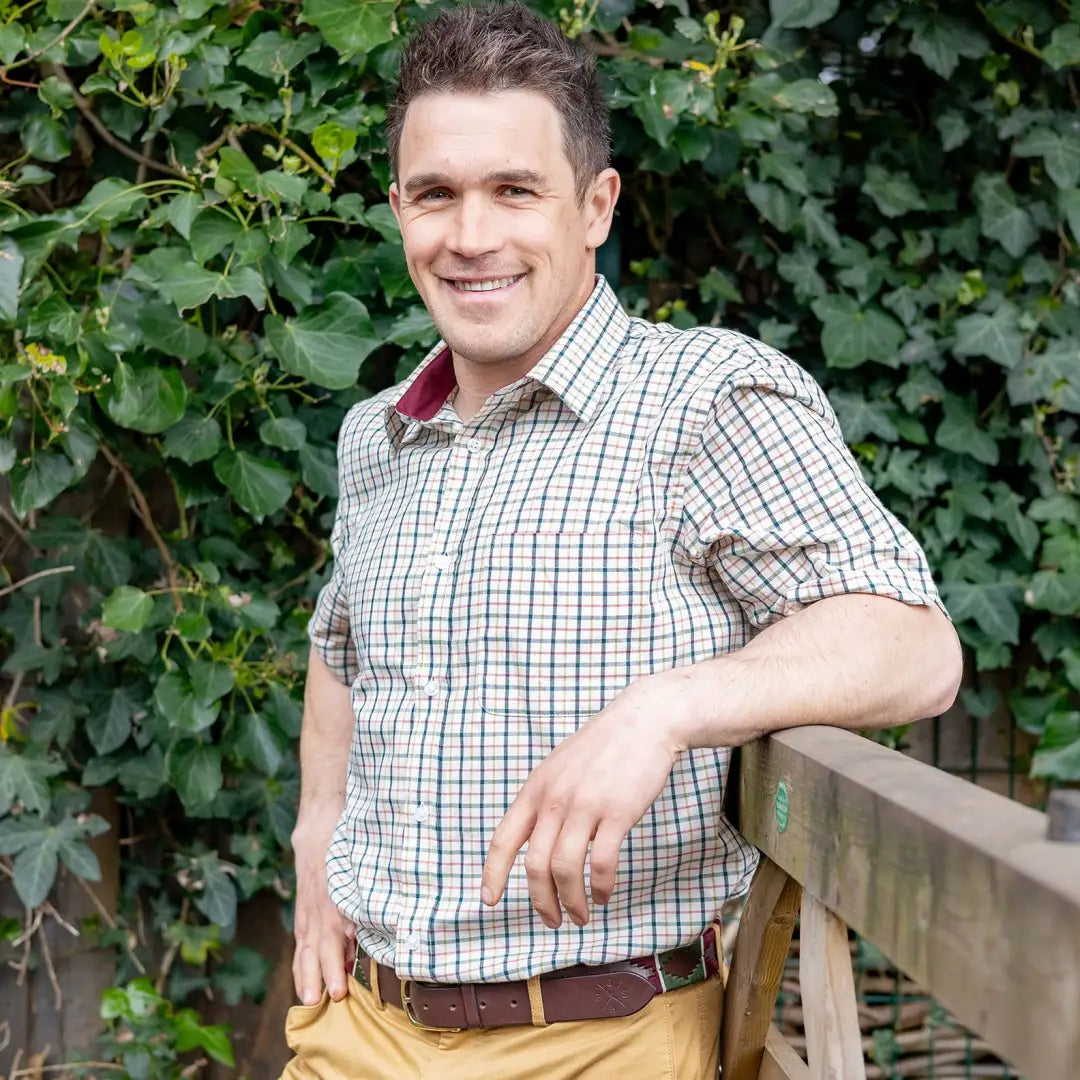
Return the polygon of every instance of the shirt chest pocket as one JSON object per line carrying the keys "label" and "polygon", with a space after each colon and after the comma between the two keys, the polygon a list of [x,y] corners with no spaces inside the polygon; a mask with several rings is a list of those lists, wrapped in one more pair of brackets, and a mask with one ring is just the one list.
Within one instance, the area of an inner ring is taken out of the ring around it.
{"label": "shirt chest pocket", "polygon": [[491,535],[478,540],[468,592],[470,611],[466,645],[470,687],[486,712],[546,718],[575,715],[581,722],[600,709],[646,667],[652,545],[638,526],[612,522],[598,529],[578,532],[523,531]]}

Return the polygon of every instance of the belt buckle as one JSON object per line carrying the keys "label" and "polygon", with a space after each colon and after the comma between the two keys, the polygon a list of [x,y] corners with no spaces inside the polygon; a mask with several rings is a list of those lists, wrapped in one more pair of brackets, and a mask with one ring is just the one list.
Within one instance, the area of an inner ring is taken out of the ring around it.
{"label": "belt buckle", "polygon": [[457,1027],[445,1027],[429,1025],[420,1020],[413,1011],[411,998],[408,991],[411,980],[403,978],[400,982],[400,993],[401,1007],[410,1023],[415,1027],[422,1030],[438,1032],[461,1032],[465,1028]]}

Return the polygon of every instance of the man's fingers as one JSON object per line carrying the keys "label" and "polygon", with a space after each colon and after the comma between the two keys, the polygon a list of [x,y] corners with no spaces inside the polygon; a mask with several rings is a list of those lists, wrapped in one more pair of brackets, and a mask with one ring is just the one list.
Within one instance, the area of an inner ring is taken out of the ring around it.
{"label": "man's fingers", "polygon": [[297,996],[304,1005],[316,1005],[322,996],[323,982],[318,953],[312,944],[304,943],[297,946],[294,962],[294,983]]}
{"label": "man's fingers", "polygon": [[336,1001],[341,1000],[347,993],[345,978],[345,934],[338,918],[326,920],[319,938],[318,948],[322,979],[332,999]]}
{"label": "man's fingers", "polygon": [[579,820],[568,820],[563,826],[551,856],[551,873],[557,887],[559,900],[577,926],[584,926],[589,920],[589,905],[585,890],[584,871],[587,852],[593,825]]}
{"label": "man's fingers", "polygon": [[595,835],[589,855],[591,896],[594,904],[603,905],[607,903],[614,888],[616,870],[621,847],[627,831],[608,823],[600,826]]}
{"label": "man's fingers", "polygon": [[481,901],[490,906],[497,904],[503,893],[513,862],[532,831],[536,820],[535,813],[528,809],[522,800],[521,792],[494,830],[486,858],[481,881]]}
{"label": "man's fingers", "polygon": [[558,892],[552,873],[552,852],[562,826],[562,819],[553,815],[547,815],[539,819],[528,841],[528,846],[525,858],[525,868],[533,907],[550,929],[556,929],[562,924],[562,911],[559,903]]}

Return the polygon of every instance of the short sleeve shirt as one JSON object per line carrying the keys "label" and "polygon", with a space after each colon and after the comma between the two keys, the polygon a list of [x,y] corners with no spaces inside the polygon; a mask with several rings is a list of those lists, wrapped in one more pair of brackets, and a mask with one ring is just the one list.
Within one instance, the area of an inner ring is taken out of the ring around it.
{"label": "short sleeve shirt", "polygon": [[491,834],[534,766],[636,678],[736,651],[758,631],[822,598],[853,592],[877,594],[915,605],[941,604],[919,544],[870,491],[847,448],[824,392],[798,364],[760,342],[721,328],[682,330],[629,317],[601,277],[590,299],[561,338],[525,377],[495,393],[468,423],[452,409],[453,369],[449,351],[438,345],[406,382],[353,407],[339,436],[340,501],[332,540],[336,563],[309,626],[315,649],[350,689],[356,718],[344,810],[327,856],[331,897],[356,924],[359,943],[377,959],[412,979],[479,982],[517,979],[579,963],[604,963],[688,944],[749,881],[756,853],[731,826],[721,808],[730,756],[725,747],[682,754],[665,788],[623,844],[612,898],[585,927],[546,928],[531,907],[522,859],[515,864],[504,898],[494,910],[480,905],[480,876]]}

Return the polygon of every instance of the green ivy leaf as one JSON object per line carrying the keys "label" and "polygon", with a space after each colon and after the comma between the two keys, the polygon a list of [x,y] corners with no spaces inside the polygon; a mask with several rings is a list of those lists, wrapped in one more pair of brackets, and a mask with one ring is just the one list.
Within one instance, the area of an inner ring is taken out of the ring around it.
{"label": "green ivy leaf", "polygon": [[65,771],[64,764],[36,749],[24,748],[16,751],[0,741],[0,815],[9,813],[16,802],[20,802],[26,812],[45,815],[50,805],[49,778]]}
{"label": "green ivy leaf", "polygon": [[811,307],[824,325],[821,342],[828,366],[840,368],[854,368],[871,360],[893,366],[897,364],[897,354],[907,335],[903,328],[898,322],[876,308],[863,309],[850,297],[839,294],[831,294],[814,302]]}
{"label": "green ivy leaf", "polygon": [[958,622],[970,619],[993,640],[1015,645],[1019,643],[1019,616],[1017,606],[1020,591],[1014,584],[1003,582],[984,584],[962,581],[942,582],[941,590],[943,599],[954,620]]}
{"label": "green ivy leaf", "polygon": [[62,161],[71,154],[71,144],[66,122],[54,119],[48,112],[32,114],[23,124],[21,132],[22,143],[27,153],[41,161],[54,162]]}
{"label": "green ivy leaf", "polygon": [[961,113],[955,110],[948,110],[937,117],[935,122],[942,139],[942,148],[947,152],[957,149],[965,143],[971,137],[971,129]]}
{"label": "green ivy leaf", "polygon": [[954,394],[947,394],[944,403],[944,416],[935,433],[935,441],[938,446],[959,454],[966,454],[987,465],[996,465],[999,459],[999,449],[997,441],[987,432],[977,426],[978,417],[976,404],[972,398],[962,398]]}
{"label": "green ivy leaf", "polygon": [[866,177],[861,190],[873,199],[881,213],[890,218],[894,218],[913,211],[925,209],[927,204],[917,186],[906,173],[891,173],[878,165],[869,165],[866,170]]}
{"label": "green ivy leaf", "polygon": [[98,858],[85,842],[79,839],[69,839],[59,845],[59,855],[62,862],[71,872],[87,881],[96,882],[101,880],[101,870]]}
{"label": "green ivy leaf", "polygon": [[265,320],[265,330],[269,343],[286,371],[301,376],[329,389],[340,389],[355,385],[363,360],[382,343],[375,333],[366,307],[358,300],[340,291],[329,294],[324,304],[315,309],[308,309],[295,318],[269,317]]}
{"label": "green ivy leaf", "polygon": [[225,1027],[221,1025],[205,1026],[199,1024],[197,1016],[192,1009],[180,1011],[173,1024],[177,1050],[183,1053],[200,1047],[215,1060],[231,1068],[235,1066],[233,1051]]}
{"label": "green ivy leaf", "polygon": [[1045,127],[1036,127],[1014,143],[1012,150],[1014,155],[1022,157],[1042,157],[1047,173],[1059,189],[1073,189],[1080,180],[1080,139],[1071,133],[1063,135]]}
{"label": "green ivy leaf", "polygon": [[1042,354],[1029,354],[1010,371],[1007,382],[1008,399],[1015,405],[1025,405],[1044,400],[1072,412],[1080,413],[1080,343],[1075,339],[1053,341]]}
{"label": "green ivy leaf", "polygon": [[1043,570],[1032,575],[1025,598],[1029,606],[1061,616],[1073,617],[1080,613],[1080,579],[1077,575],[1056,570]]}
{"label": "green ivy leaf", "polygon": [[307,435],[307,429],[301,421],[291,417],[282,417],[265,420],[260,426],[259,433],[260,440],[267,445],[286,450],[298,450],[306,443]]}
{"label": "green ivy leaf", "polygon": [[168,249],[160,249],[142,260],[142,265],[152,276],[159,290],[181,311],[199,307],[213,297],[224,299],[246,296],[258,310],[266,306],[266,286],[260,274],[252,267],[242,267],[230,273],[210,271],[168,252]]}
{"label": "green ivy leaf", "polygon": [[196,734],[210,727],[217,718],[220,708],[215,703],[202,701],[192,686],[190,677],[182,670],[174,669],[163,674],[156,684],[152,701],[159,715],[173,727],[192,734]]}
{"label": "green ivy leaf", "polygon": [[20,852],[14,859],[12,882],[19,898],[23,905],[29,908],[35,908],[44,902],[55,880],[58,868],[57,844],[53,837],[46,835],[40,843],[29,846]]}
{"label": "green ivy leaf", "polygon": [[141,708],[140,703],[134,699],[127,687],[117,687],[112,692],[108,700],[107,707],[92,710],[86,721],[87,734],[96,752],[100,755],[110,754],[121,747],[131,734],[133,717]]}
{"label": "green ivy leaf", "polygon": [[188,670],[193,692],[202,705],[211,705],[230,692],[235,684],[235,674],[229,666],[222,663],[203,660],[194,660]]}
{"label": "green ivy leaf", "polygon": [[1024,355],[1024,336],[1018,325],[1018,312],[1014,305],[1008,302],[997,303],[990,314],[975,313],[961,317],[956,324],[956,342],[953,347],[954,354],[960,357],[984,356],[1007,368],[1013,368]]}
{"label": "green ivy leaf", "polygon": [[280,82],[321,46],[318,38],[312,34],[303,34],[296,38],[288,37],[275,30],[270,30],[258,35],[236,59],[237,63],[260,75]]}
{"label": "green ivy leaf", "polygon": [[846,442],[851,443],[862,442],[871,434],[887,442],[895,442],[900,436],[891,415],[890,407],[886,402],[870,399],[861,393],[838,390],[830,390],[829,399],[835,410]]}
{"label": "green ivy leaf", "polygon": [[264,717],[254,713],[249,713],[239,721],[240,731],[236,744],[237,752],[266,776],[275,776],[284,762],[284,751],[279,738]]}
{"label": "green ivy leaf", "polygon": [[213,207],[202,211],[192,220],[190,231],[190,241],[192,253],[199,264],[203,265],[211,259],[223,253],[225,249],[245,235],[245,227],[236,217],[222,210]]}
{"label": "green ivy leaf", "polygon": [[[922,59],[931,70],[945,79],[951,79],[961,57],[979,59],[987,53],[990,45],[984,35],[966,23],[935,11],[922,10],[912,14],[910,21],[914,30],[910,45],[911,51]],[[901,25],[908,25],[908,21],[904,20]]]}
{"label": "green ivy leaf", "polygon": [[155,301],[140,308],[138,314],[138,326],[148,347],[162,352],[167,356],[179,356],[181,360],[201,360],[210,339],[198,326],[194,326],[180,316],[172,306],[161,302]]}
{"label": "green ivy leaf", "polygon": [[80,220],[85,219],[86,226],[97,226],[133,216],[140,212],[147,202],[147,195],[129,182],[113,178],[107,178],[95,184],[73,212]]}
{"label": "green ivy leaf", "polygon": [[748,181],[745,186],[747,197],[764,219],[781,232],[791,232],[796,220],[796,211],[795,202],[790,192],[779,185],[771,182],[760,182]]}
{"label": "green ivy leaf", "polygon": [[50,503],[74,481],[75,471],[70,461],[62,453],[39,451],[28,464],[16,463],[11,470],[11,505],[16,515],[22,520],[33,510],[42,508]]}
{"label": "green ivy leaf", "polygon": [[1017,258],[1023,255],[1037,238],[1038,233],[1030,214],[1016,204],[1015,197],[1004,176],[979,176],[972,188],[978,210],[981,230],[984,236],[998,241],[1009,254]]}
{"label": "green ivy leaf", "polygon": [[123,585],[115,590],[103,603],[103,623],[115,629],[138,633],[143,629],[153,609],[153,598],[138,588],[128,585]]}
{"label": "green ivy leaf", "polygon": [[225,485],[241,507],[257,520],[261,520],[268,515],[280,510],[288,501],[292,493],[293,481],[288,471],[276,463],[263,461],[244,451],[225,451],[214,460],[214,471],[220,481]]}
{"label": "green ivy leaf", "polygon": [[220,751],[215,747],[189,738],[176,744],[170,752],[168,758],[169,777],[188,813],[200,814],[205,813],[222,787],[223,777]]}
{"label": "green ivy leaf", "polygon": [[304,0],[302,8],[304,20],[317,27],[326,41],[343,54],[366,53],[392,39],[395,26],[394,16],[397,5],[396,0]]}
{"label": "green ivy leaf", "polygon": [[1059,205],[1060,211],[1067,221],[1076,241],[1080,244],[1080,189],[1075,189],[1071,191],[1063,191],[1059,193]]}
{"label": "green ivy leaf", "polygon": [[777,28],[813,28],[833,18],[839,9],[839,0],[769,0],[773,23]]}
{"label": "green ivy leaf", "polygon": [[1080,779],[1080,711],[1053,712],[1047,719],[1040,743],[1032,759],[1031,776],[1036,777],[1045,777],[1068,783]]}
{"label": "green ivy leaf", "polygon": [[0,26],[0,63],[7,65],[11,63],[25,47],[26,41],[26,32],[24,27],[17,21]]}
{"label": "green ivy leaf", "polygon": [[177,458],[189,465],[212,458],[219,452],[223,441],[220,427],[217,421],[208,416],[197,417],[187,416],[171,427],[166,434],[163,444],[163,450],[166,456]]}
{"label": "green ivy leaf", "polygon": [[834,91],[829,86],[817,79],[806,78],[793,81],[784,85],[773,97],[775,104],[781,109],[799,114],[808,113],[823,118],[839,116],[839,105]]}
{"label": "green ivy leaf", "polygon": [[302,481],[307,488],[314,493],[336,499],[339,495],[336,456],[332,448],[306,445],[300,449],[299,455]]}
{"label": "green ivy leaf", "polygon": [[1053,31],[1049,42],[1042,52],[1043,60],[1055,70],[1080,63],[1080,26],[1075,21],[1067,24],[1057,26]]}
{"label": "green ivy leaf", "polygon": [[17,244],[11,238],[0,239],[0,321],[10,322],[15,320],[19,308],[20,283],[24,260]]}
{"label": "green ivy leaf", "polygon": [[106,400],[106,410],[113,421],[122,426],[148,434],[160,433],[180,420],[186,407],[187,391],[178,371],[172,368],[134,368],[118,359],[113,376],[112,392]]}

